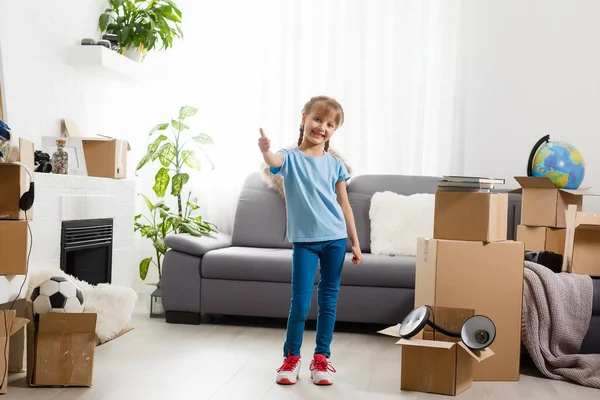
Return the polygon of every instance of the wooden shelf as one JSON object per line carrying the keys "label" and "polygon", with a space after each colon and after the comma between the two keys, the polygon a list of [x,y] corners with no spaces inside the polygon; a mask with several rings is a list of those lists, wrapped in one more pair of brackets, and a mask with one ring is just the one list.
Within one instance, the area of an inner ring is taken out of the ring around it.
{"label": "wooden shelf", "polygon": [[68,60],[69,65],[102,73],[112,73],[127,78],[139,78],[142,72],[141,64],[134,61],[114,51],[110,50],[103,46],[97,45],[75,45],[69,49]]}

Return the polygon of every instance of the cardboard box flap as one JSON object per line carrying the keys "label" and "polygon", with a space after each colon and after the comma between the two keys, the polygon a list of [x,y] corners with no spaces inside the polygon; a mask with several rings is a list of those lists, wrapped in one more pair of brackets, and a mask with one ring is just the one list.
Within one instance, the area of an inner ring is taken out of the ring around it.
{"label": "cardboard box flap", "polygon": [[38,332],[43,333],[95,333],[96,326],[97,314],[93,313],[78,313],[74,314],[54,313],[46,313],[39,316],[40,318]]}
{"label": "cardboard box flap", "polygon": [[570,189],[558,188],[549,178],[545,177],[527,177],[514,177],[521,187],[516,189],[510,190],[509,193],[522,193],[522,189],[554,189],[571,194],[576,195],[584,195],[596,196],[600,195],[589,191],[592,186],[583,186],[578,189]]}
{"label": "cardboard box flap", "polygon": [[131,150],[131,149],[130,145],[128,141],[129,140],[110,137],[102,136],[99,136],[95,137],[81,137],[82,142],[83,141],[104,141],[106,142],[119,140],[127,145],[127,151]]}
{"label": "cardboard box flap", "polygon": [[547,177],[536,177],[523,176],[519,177],[513,177],[521,187],[527,189],[557,189],[556,185]]}
{"label": "cardboard box flap", "polygon": [[446,349],[450,349],[457,343],[453,342],[437,341],[418,339],[401,339],[395,344],[404,345],[424,347]]}
{"label": "cardboard box flap", "polygon": [[13,335],[27,324],[29,320],[24,318],[16,317],[16,310],[2,310],[0,313],[0,324],[6,322],[6,329],[0,329],[0,338],[6,338],[6,336],[11,336]]}
{"label": "cardboard box flap", "polygon": [[495,354],[489,347],[481,350],[473,350],[469,349],[462,341],[457,343],[459,344],[458,345],[462,347],[465,351],[475,359],[478,363],[490,357]]}
{"label": "cardboard box flap", "polygon": [[400,332],[399,334],[401,324],[399,323],[397,324],[389,327],[382,330],[378,331],[378,333],[388,336],[395,337],[399,338],[400,336]]}
{"label": "cardboard box flap", "polygon": [[597,196],[600,195],[600,194],[591,192],[589,190],[590,186],[589,186],[585,188],[580,188],[576,190],[570,189],[558,189],[562,192],[564,192],[575,195]]}

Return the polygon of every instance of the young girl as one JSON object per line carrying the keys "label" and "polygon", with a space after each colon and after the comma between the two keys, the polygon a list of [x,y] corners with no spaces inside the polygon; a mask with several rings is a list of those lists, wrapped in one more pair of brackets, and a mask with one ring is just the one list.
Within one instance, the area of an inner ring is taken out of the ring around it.
{"label": "young girl", "polygon": [[319,385],[332,385],[335,370],[329,362],[331,344],[336,316],[337,302],[348,236],[352,243],[353,263],[357,264],[363,261],[353,216],[346,190],[346,182],[350,177],[342,161],[328,152],[329,142],[336,129],[343,124],[343,109],[337,101],[328,97],[322,96],[313,98],[303,107],[298,147],[288,150],[283,149],[274,154],[270,149],[270,141],[261,129],[258,143],[265,161],[270,167],[271,172],[283,176],[286,199],[288,240],[293,243],[292,276],[292,299],[287,325],[286,339],[283,347],[284,361],[277,374],[276,382],[280,384],[293,384],[297,381],[301,364],[300,354],[306,318],[309,312],[317,266],[320,265],[320,277],[318,287],[318,312],[316,334],[316,347],[310,369],[313,382]]}

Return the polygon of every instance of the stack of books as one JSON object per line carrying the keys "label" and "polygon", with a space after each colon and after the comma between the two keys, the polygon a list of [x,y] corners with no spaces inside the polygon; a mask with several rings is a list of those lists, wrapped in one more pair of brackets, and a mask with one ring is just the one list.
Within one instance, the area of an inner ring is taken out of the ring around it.
{"label": "stack of books", "polygon": [[477,192],[482,193],[491,193],[497,185],[501,185],[505,184],[505,180],[501,178],[478,177],[462,176],[443,176],[438,185],[438,190],[445,191]]}

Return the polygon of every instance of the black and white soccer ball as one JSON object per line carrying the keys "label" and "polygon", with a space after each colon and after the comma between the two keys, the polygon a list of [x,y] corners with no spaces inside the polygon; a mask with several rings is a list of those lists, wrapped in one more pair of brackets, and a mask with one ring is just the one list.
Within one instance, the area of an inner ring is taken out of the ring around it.
{"label": "black and white soccer ball", "polygon": [[83,305],[84,301],[82,292],[77,285],[62,277],[52,277],[33,289],[31,300],[33,303],[33,310],[34,314],[42,314],[50,312],[55,313],[83,313],[84,309]]}

